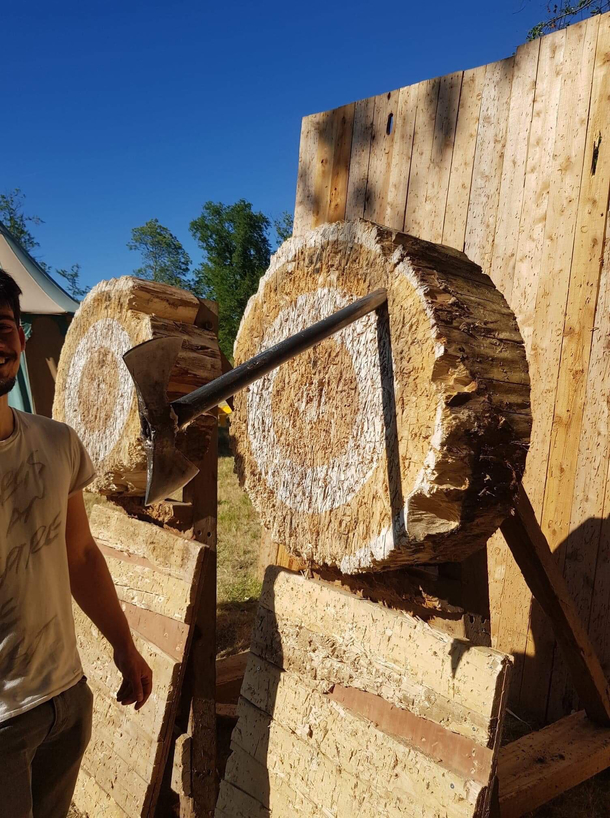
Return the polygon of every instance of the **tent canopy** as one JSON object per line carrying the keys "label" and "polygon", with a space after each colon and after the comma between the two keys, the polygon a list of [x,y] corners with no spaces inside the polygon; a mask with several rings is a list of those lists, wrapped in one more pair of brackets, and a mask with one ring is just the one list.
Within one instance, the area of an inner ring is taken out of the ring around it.
{"label": "tent canopy", "polygon": [[4,270],[14,278],[22,290],[21,307],[23,312],[37,315],[48,314],[73,314],[80,305],[66,292],[44,271],[40,265],[20,244],[0,221],[0,268]]}
{"label": "tent canopy", "polygon": [[51,416],[55,374],[63,339],[71,318],[80,304],[60,287],[41,266],[21,245],[0,221],[0,267],[14,278],[22,291],[21,303],[22,323],[28,339],[26,354],[22,358],[22,363],[16,385],[9,395],[9,405],[25,411]]}

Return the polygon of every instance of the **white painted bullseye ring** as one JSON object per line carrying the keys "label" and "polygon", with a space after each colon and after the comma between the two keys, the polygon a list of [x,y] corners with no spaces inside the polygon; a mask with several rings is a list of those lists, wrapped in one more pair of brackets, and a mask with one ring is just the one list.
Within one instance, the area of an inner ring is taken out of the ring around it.
{"label": "white painted bullseye ring", "polygon": [[[130,336],[117,320],[106,318],[96,321],[81,339],[74,354],[67,377],[65,392],[66,397],[77,394],[80,387],[84,369],[91,355],[103,349],[112,355],[116,362],[117,384],[116,400],[110,410],[108,422],[102,428],[95,425],[89,415],[83,415],[81,404],[75,400],[65,401],[65,421],[77,431],[94,464],[99,464],[112,450],[120,440],[124,428],[129,416],[135,389],[130,375],[121,356],[133,346]],[[92,396],[92,400],[104,401],[107,395]]]}
{"label": "white painted bullseye ring", "polygon": [[[350,438],[342,453],[317,466],[306,466],[287,459],[277,440],[274,429],[272,399],[274,382],[279,370],[274,371],[252,385],[248,394],[248,431],[252,452],[262,476],[280,501],[297,512],[319,513],[335,509],[351,500],[371,476],[384,450],[384,435],[385,431],[376,317],[371,313],[333,336],[334,340],[344,346],[351,358],[357,382],[360,403],[354,419]],[[354,296],[332,288],[321,288],[316,291],[301,295],[288,307],[281,311],[265,333],[260,349],[265,350],[294,334],[325,318],[354,301]]]}

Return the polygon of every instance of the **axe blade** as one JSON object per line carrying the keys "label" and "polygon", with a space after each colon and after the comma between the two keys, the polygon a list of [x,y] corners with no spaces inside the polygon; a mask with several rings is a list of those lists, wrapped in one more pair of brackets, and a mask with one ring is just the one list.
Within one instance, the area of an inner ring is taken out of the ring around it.
{"label": "axe blade", "polygon": [[190,481],[199,471],[176,447],[177,419],[167,397],[167,389],[171,372],[182,346],[182,340],[175,337],[153,339],[143,343],[124,353],[123,359],[133,379],[138,400],[144,446],[147,456],[147,487],[145,499],[146,505],[163,500]]}
{"label": "axe blade", "polygon": [[199,469],[180,452],[173,443],[169,443],[153,432],[151,445],[147,449],[147,488],[145,498],[146,505],[162,501],[187,484],[199,473]]}

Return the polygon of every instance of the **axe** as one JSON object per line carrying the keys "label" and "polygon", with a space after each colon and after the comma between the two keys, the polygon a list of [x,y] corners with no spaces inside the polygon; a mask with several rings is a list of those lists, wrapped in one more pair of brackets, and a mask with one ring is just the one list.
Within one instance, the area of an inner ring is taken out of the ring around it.
{"label": "axe", "polygon": [[142,432],[147,459],[147,486],[145,498],[146,505],[163,500],[185,485],[198,473],[199,469],[176,448],[176,433],[190,422],[284,363],[386,303],[387,295],[386,289],[379,289],[264,351],[207,384],[172,402],[167,400],[167,389],[171,371],[182,346],[182,340],[174,337],[153,339],[136,346],[123,355],[123,359],[133,379],[137,394]]}

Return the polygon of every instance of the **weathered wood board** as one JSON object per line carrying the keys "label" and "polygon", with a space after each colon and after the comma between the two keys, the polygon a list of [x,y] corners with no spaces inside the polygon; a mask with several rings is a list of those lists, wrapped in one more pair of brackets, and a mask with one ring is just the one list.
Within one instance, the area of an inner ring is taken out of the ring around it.
{"label": "weathered wood board", "polygon": [[476,647],[435,630],[414,617],[360,599],[329,584],[271,566],[266,573],[247,669],[241,692],[238,723],[232,737],[232,750],[218,800],[217,818],[289,815],[382,818],[468,818],[488,815],[511,664],[509,657],[489,648]]}
{"label": "weathered wood board", "polygon": [[610,729],[596,725],[581,711],[560,720],[542,730],[531,733],[503,747],[499,754],[498,769],[500,818],[519,818],[602,771],[610,767]]}
{"label": "weathered wood board", "polygon": [[[608,197],[610,185],[610,14],[596,16],[519,48],[513,58],[365,99],[333,111],[303,119],[294,230],[297,236],[326,221],[363,216],[395,229],[415,232],[421,238],[437,241],[441,223],[443,243],[463,251],[489,274],[516,314],[530,363],[534,427],[524,483],[537,515],[602,660],[606,673],[610,676],[610,639],[607,625],[610,597],[608,517],[610,510],[610,380],[608,360],[610,257],[608,253]],[[516,656],[512,693],[516,711],[553,719],[576,706],[574,691],[546,619],[534,603],[500,533],[488,545],[493,646]],[[331,195],[328,188],[317,183],[323,158],[325,175],[343,182]],[[386,134],[388,116],[393,115],[393,134]]]}
{"label": "weathered wood board", "polygon": [[122,678],[112,662],[112,648],[75,604],[74,608],[79,650],[86,675],[94,694],[93,736],[84,758],[74,797],[74,804],[81,814],[90,818],[142,818],[153,815],[172,734],[184,668],[192,631],[195,604],[205,547],[154,525],[129,517],[122,511],[108,504],[95,506],[91,518],[91,530],[107,561],[122,606],[129,622],[137,647],[153,670],[153,692],[145,707],[139,712],[116,703],[116,694]]}

